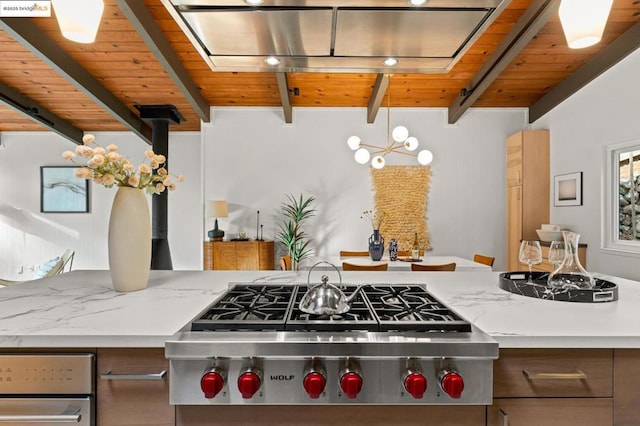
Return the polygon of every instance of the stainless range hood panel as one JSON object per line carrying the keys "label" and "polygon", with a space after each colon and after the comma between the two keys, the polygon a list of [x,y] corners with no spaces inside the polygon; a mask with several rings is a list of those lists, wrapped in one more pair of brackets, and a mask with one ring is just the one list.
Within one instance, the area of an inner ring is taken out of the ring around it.
{"label": "stainless range hood panel", "polygon": [[[281,62],[277,69],[282,72],[302,72],[312,70],[316,72],[356,72],[381,73],[390,72],[390,68],[383,65],[384,57],[359,58],[349,57],[280,57]],[[240,68],[245,71],[262,72],[274,72],[274,67],[265,64],[266,56],[211,56],[210,59],[216,70],[221,71],[236,71]],[[393,67],[393,72],[406,73],[414,72],[418,68],[421,73],[430,74],[442,73],[453,61],[449,58],[401,58],[397,66]]]}
{"label": "stainless range hood panel", "polygon": [[333,10],[325,8],[294,10],[254,10],[246,8],[242,10],[224,10],[188,12],[183,13],[183,17],[212,56],[227,55],[246,56],[261,55],[290,56],[327,56],[331,54],[331,49]]}
{"label": "stainless range hood panel", "polygon": [[[447,73],[508,4],[510,0],[428,0],[427,6],[409,7],[407,0],[267,0],[259,7],[248,6],[243,0],[161,0],[164,5],[213,71],[298,72]],[[400,61],[396,67],[385,66],[382,62],[392,55]],[[264,60],[269,56],[276,56],[281,62],[277,65],[267,65]]]}
{"label": "stainless range hood panel", "polygon": [[334,56],[374,57],[454,57],[485,17],[487,11],[460,11],[424,9],[420,10],[348,10],[338,9],[337,18],[335,47]]}

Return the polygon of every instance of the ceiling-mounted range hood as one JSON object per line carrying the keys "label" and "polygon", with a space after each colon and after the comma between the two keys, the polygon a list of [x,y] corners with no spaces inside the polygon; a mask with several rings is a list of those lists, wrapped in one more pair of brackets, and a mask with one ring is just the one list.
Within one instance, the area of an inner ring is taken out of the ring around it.
{"label": "ceiling-mounted range hood", "polygon": [[[162,0],[171,14],[214,71],[253,71],[286,72],[308,71],[329,72],[368,72],[447,73],[505,6],[509,0],[429,0],[422,6],[411,6],[407,0],[362,0],[340,1],[314,0],[264,0],[260,6],[251,6],[242,0]],[[398,61],[394,67],[383,63],[388,58],[394,58]],[[271,66],[266,62],[271,56],[280,62]]]}

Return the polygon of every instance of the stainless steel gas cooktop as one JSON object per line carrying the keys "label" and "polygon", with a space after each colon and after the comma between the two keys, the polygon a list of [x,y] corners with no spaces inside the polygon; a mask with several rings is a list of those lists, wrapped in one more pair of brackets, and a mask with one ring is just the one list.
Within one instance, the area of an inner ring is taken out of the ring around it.
{"label": "stainless steel gas cooktop", "polygon": [[[426,291],[425,285],[407,284],[368,284],[353,300],[349,311],[341,315],[323,316],[305,313],[298,307],[308,285],[237,283],[194,319],[187,330],[175,340],[167,342],[165,350],[171,366],[171,403],[176,404],[368,404],[490,404],[492,397],[492,363],[498,354],[498,344]],[[352,293],[358,286],[344,285],[344,293]]]}

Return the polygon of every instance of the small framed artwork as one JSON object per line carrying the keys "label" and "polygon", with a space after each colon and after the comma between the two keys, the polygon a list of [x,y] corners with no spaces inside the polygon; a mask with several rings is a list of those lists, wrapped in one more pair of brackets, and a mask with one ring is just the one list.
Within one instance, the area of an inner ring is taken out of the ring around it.
{"label": "small framed artwork", "polygon": [[582,206],[582,172],[577,172],[563,175],[557,175],[554,179],[555,187],[554,206]]}
{"label": "small framed artwork", "polygon": [[89,181],[85,179],[76,177],[74,171],[80,167],[74,166],[40,166],[40,184],[41,213],[85,213],[89,211]]}

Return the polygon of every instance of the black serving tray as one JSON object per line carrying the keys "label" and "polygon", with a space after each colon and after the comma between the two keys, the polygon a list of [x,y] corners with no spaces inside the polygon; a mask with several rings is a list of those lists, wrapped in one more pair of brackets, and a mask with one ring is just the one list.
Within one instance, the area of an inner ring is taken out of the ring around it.
{"label": "black serving tray", "polygon": [[547,300],[571,302],[592,303],[612,302],[618,300],[618,286],[608,281],[596,278],[596,286],[592,289],[562,289],[552,288],[547,285],[547,280],[550,273],[544,272],[532,272],[532,278],[533,284],[527,283],[529,271],[513,271],[499,274],[499,287],[504,290],[519,295]]}

